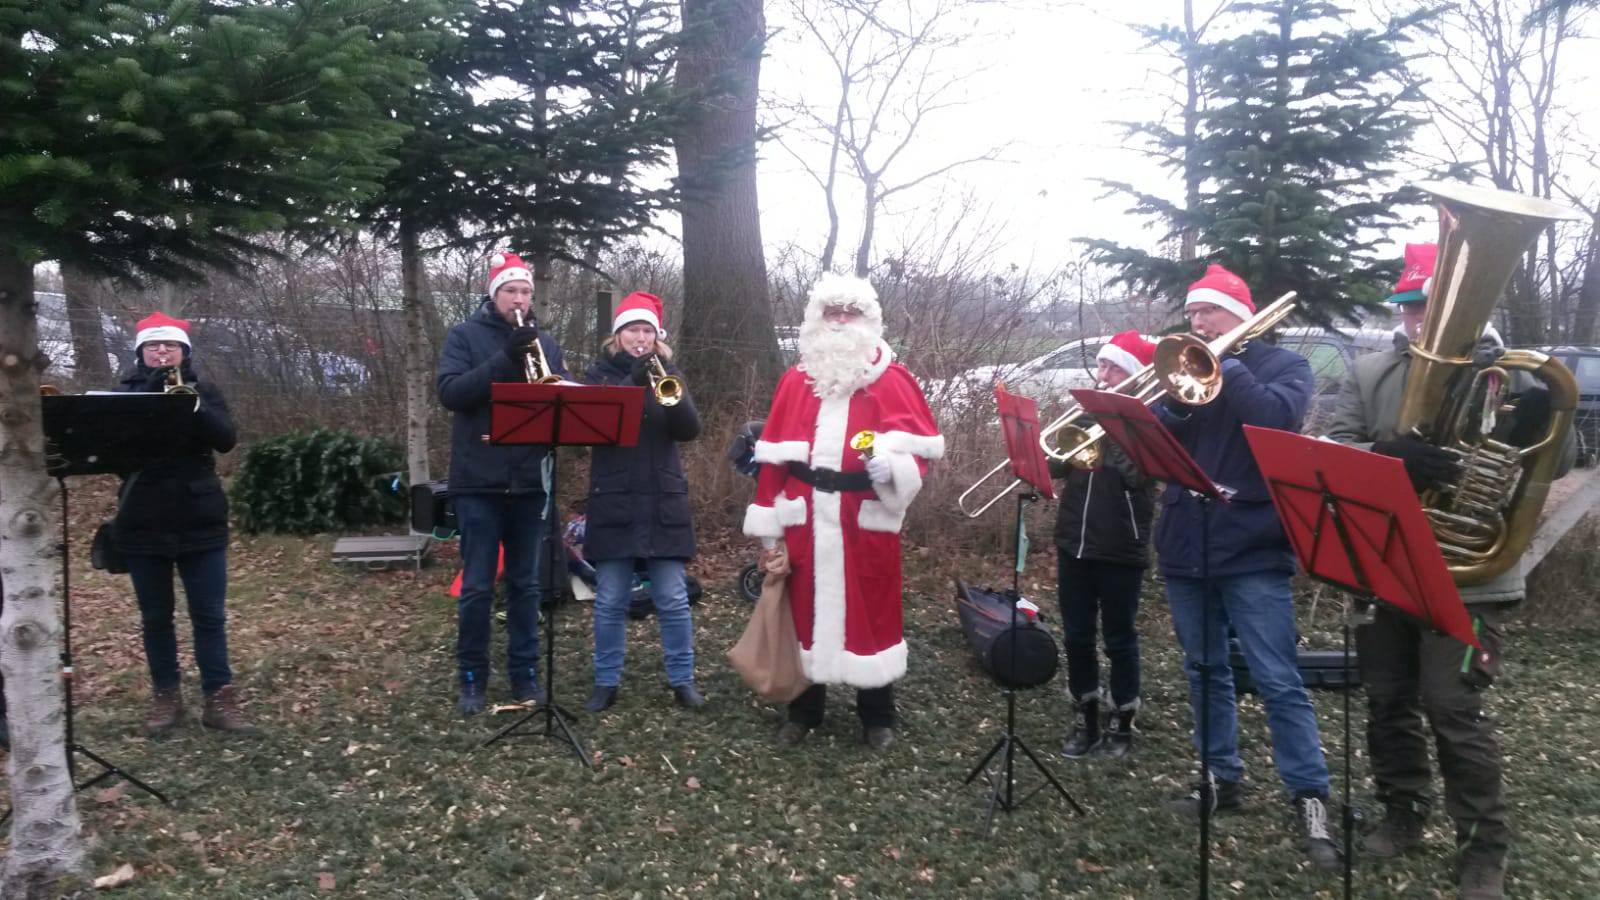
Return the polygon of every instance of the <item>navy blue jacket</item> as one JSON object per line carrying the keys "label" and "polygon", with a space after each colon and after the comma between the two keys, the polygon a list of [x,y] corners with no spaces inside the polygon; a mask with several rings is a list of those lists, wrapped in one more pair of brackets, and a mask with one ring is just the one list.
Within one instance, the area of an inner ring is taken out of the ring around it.
{"label": "navy blue jacket", "polygon": [[[185,381],[197,389],[201,403],[193,415],[192,429],[183,446],[172,447],[176,454],[149,466],[124,481],[125,494],[120,499],[113,527],[113,540],[122,553],[155,555],[168,557],[226,548],[229,532],[227,499],[215,469],[215,453],[230,451],[236,444],[236,429],[223,395],[214,384],[197,377],[186,355],[181,367]],[[158,392],[165,388],[165,376],[139,362],[124,373],[116,390],[132,392]]]}
{"label": "navy blue jacket", "polygon": [[[690,559],[696,550],[687,485],[676,444],[697,438],[701,425],[691,397],[685,390],[678,404],[662,408],[647,389],[638,443],[631,447],[597,446],[593,451],[584,540],[584,556],[591,561],[634,558]],[[594,384],[631,385],[632,356],[624,354],[598,359],[587,371],[585,379]],[[667,372],[676,374],[676,368],[667,363]]]}
{"label": "navy blue jacket", "polygon": [[1208,406],[1188,407],[1166,398],[1154,406],[1157,414],[1213,481],[1236,492],[1228,503],[1212,503],[1206,530],[1199,500],[1184,489],[1169,484],[1161,498],[1161,514],[1155,531],[1160,570],[1164,575],[1186,577],[1227,576],[1266,571],[1293,572],[1294,563],[1290,547],[1243,432],[1244,424],[1298,432],[1314,392],[1314,380],[1308,360],[1290,351],[1255,339],[1241,352],[1225,359],[1222,394]]}
{"label": "navy blue jacket", "polygon": [[[490,431],[491,383],[525,381],[522,366],[507,357],[503,351],[513,329],[494,309],[492,301],[487,298],[468,320],[449,329],[439,361],[437,387],[441,404],[453,412],[449,490],[453,494],[490,493],[542,493],[541,467],[548,445],[496,446],[483,440]],[[558,342],[542,329],[538,340],[554,373],[567,378]]]}

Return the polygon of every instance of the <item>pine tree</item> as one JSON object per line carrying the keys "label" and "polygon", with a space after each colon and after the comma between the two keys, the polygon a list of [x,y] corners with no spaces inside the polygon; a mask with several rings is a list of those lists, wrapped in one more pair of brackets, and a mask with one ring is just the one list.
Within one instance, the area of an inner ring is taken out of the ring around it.
{"label": "pine tree", "polygon": [[1297,291],[1303,316],[1323,324],[1378,304],[1396,265],[1386,233],[1402,221],[1395,209],[1410,199],[1410,191],[1394,188],[1395,165],[1418,121],[1408,110],[1410,98],[1394,76],[1406,63],[1400,48],[1426,14],[1420,13],[1394,20],[1380,31],[1348,28],[1349,11],[1324,0],[1269,0],[1234,4],[1227,9],[1228,27],[1250,31],[1204,45],[1200,58],[1201,110],[1183,162],[1199,174],[1198,200],[1179,224],[1195,228],[1200,258],[1190,263],[1147,257],[1107,242],[1092,242],[1098,261],[1120,267],[1123,281],[1180,299],[1185,281],[1197,276],[1207,263],[1220,263],[1244,277],[1263,304],[1288,291]]}
{"label": "pine tree", "polygon": [[231,268],[254,251],[253,233],[327,227],[377,189],[404,129],[387,118],[388,98],[404,88],[415,67],[394,51],[404,5],[390,0],[304,0],[219,4],[164,0],[0,0],[0,410],[0,570],[5,571],[0,653],[11,719],[12,842],[0,888],[3,896],[39,896],[58,877],[81,866],[83,851],[59,710],[63,698],[58,675],[57,487],[45,472],[32,266],[43,259],[63,260],[92,274],[163,279],[194,277],[205,267]]}

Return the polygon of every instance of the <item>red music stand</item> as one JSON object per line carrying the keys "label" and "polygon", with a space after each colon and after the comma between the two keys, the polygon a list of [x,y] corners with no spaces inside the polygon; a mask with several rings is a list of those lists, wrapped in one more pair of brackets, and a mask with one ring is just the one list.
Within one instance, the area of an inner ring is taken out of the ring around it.
{"label": "red music stand", "polygon": [[995,386],[995,395],[1012,472],[1017,480],[1029,486],[1017,496],[1013,585],[1010,599],[1011,673],[1002,688],[1008,705],[1002,734],[965,778],[962,784],[969,784],[999,755],[999,762],[990,778],[990,789],[985,820],[985,835],[991,833],[996,808],[1011,812],[1045,786],[1041,786],[1020,800],[1015,798],[1015,754],[1020,749],[1056,791],[1081,816],[1084,810],[1015,731],[1017,607],[1021,598],[1020,581],[1028,546],[1024,514],[1027,505],[1036,502],[1041,495],[1053,499],[1055,495],[1046,460],[1040,441],[1040,424],[1035,400],[1009,393],[1002,383]]}
{"label": "red music stand", "polygon": [[[1478,648],[1469,617],[1401,460],[1351,447],[1273,429],[1245,425],[1244,432],[1298,560],[1310,577],[1354,594],[1360,604],[1379,599],[1413,620]],[[1351,897],[1354,812],[1351,804],[1350,669],[1351,615],[1348,606],[1343,621],[1344,717],[1344,897]]]}
{"label": "red music stand", "polygon": [[[1214,482],[1146,405],[1136,398],[1112,391],[1075,389],[1070,392],[1146,476],[1185,488],[1198,498],[1202,514],[1201,555],[1201,581],[1209,580],[1209,553],[1204,538],[1210,531],[1210,504],[1219,500],[1225,503],[1235,491]],[[1201,899],[1209,896],[1210,821],[1214,799],[1209,761],[1203,748],[1200,753],[1201,784],[1198,868]],[[1200,714],[1196,715],[1201,748],[1210,747],[1210,602],[1202,603],[1202,645],[1198,667],[1202,676]]]}
{"label": "red music stand", "polygon": [[[645,391],[639,387],[571,384],[492,383],[489,443],[501,445],[547,445],[549,464],[546,487],[548,530],[545,549],[544,609],[546,677],[544,702],[485,741],[485,747],[513,734],[528,733],[565,739],[583,764],[592,769],[592,762],[570,723],[571,715],[556,703],[554,668],[554,618],[559,599],[570,593],[570,584],[562,578],[558,587],[557,560],[564,555],[556,510],[558,446],[634,446],[638,441]],[[541,715],[544,720],[543,732],[519,732],[520,728]]]}

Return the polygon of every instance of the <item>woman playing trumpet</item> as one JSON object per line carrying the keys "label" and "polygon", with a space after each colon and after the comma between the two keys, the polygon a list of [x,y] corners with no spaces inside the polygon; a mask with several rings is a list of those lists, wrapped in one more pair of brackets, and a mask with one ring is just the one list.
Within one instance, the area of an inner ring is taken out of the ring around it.
{"label": "woman playing trumpet", "polygon": [[586,372],[590,384],[632,384],[651,389],[644,406],[638,443],[630,447],[594,447],[583,553],[596,567],[594,690],[584,709],[599,713],[615,703],[622,675],[626,635],[626,619],[636,567],[645,568],[661,634],[668,682],[678,705],[695,709],[706,702],[694,685],[693,625],[685,581],[686,563],[695,553],[690,502],[676,444],[697,438],[701,427],[695,407],[670,363],[671,350],[661,339],[662,301],[653,295],[636,291],[624,298],[614,314],[613,335],[605,342],[603,355]]}

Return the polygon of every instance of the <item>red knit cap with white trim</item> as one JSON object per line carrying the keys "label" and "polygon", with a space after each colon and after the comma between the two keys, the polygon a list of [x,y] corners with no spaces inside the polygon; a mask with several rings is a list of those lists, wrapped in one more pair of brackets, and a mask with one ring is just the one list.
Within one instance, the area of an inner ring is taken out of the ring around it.
{"label": "red knit cap with white trim", "polygon": [[1097,361],[1108,361],[1122,369],[1126,375],[1131,375],[1150,365],[1153,360],[1156,346],[1153,342],[1146,340],[1135,329],[1115,334],[1097,353]]}
{"label": "red knit cap with white trim", "polygon": [[177,319],[160,312],[157,312],[139,321],[136,326],[135,350],[150,341],[176,342],[188,347],[192,347],[188,332],[190,321]]}
{"label": "red knit cap with white trim", "polygon": [[491,298],[502,285],[512,281],[527,281],[531,285],[533,281],[531,272],[518,255],[509,251],[498,251],[489,257],[488,293]]}
{"label": "red knit cap with white trim", "polygon": [[1211,264],[1201,278],[1189,286],[1184,308],[1198,304],[1211,304],[1231,312],[1242,320],[1247,320],[1255,314],[1256,307],[1251,298],[1250,291],[1243,279],[1219,265]]}
{"label": "red knit cap with white trim", "polygon": [[643,322],[654,327],[659,335],[664,335],[664,308],[663,301],[655,295],[644,292],[633,292],[623,298],[616,308],[613,320],[613,334],[631,324]]}

